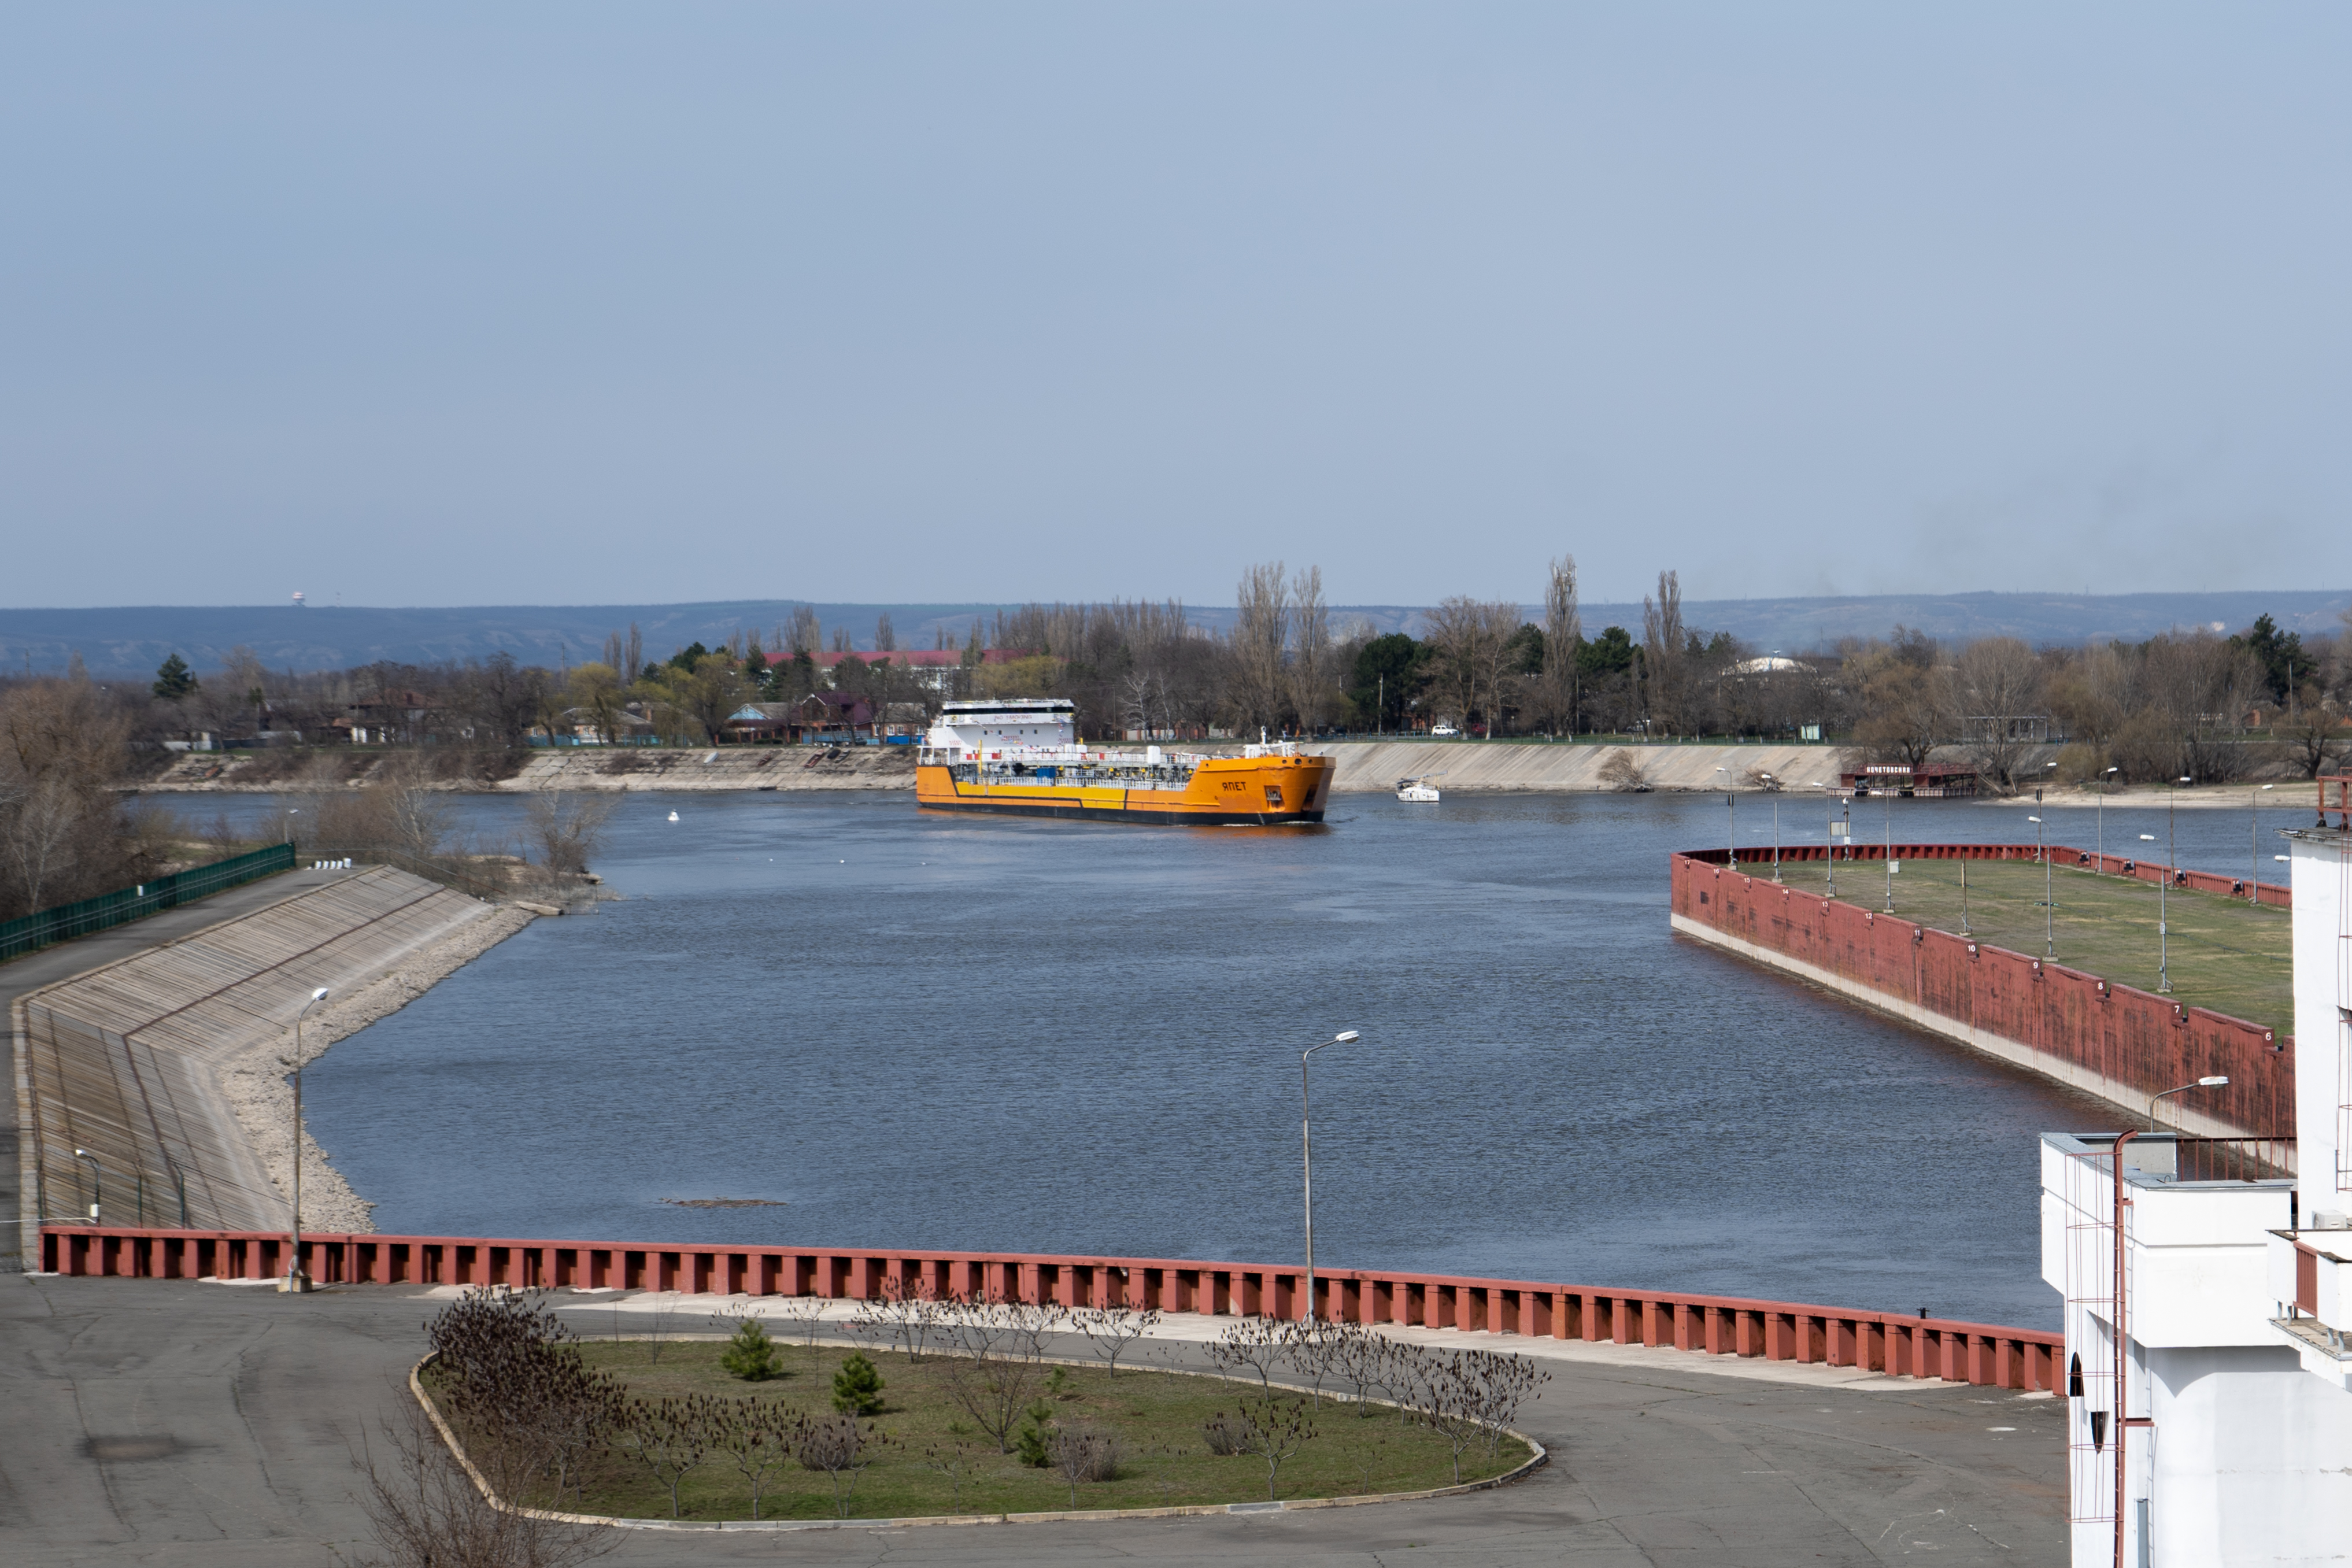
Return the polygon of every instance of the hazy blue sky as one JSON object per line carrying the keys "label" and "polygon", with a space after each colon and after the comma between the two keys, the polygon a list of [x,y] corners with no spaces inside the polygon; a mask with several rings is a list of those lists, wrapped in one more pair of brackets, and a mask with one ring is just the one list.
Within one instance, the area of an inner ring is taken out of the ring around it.
{"label": "hazy blue sky", "polygon": [[1673,565],[1692,596],[2094,584],[2111,589],[2336,586],[2352,493],[2351,12],[2338,5],[37,5],[0,10],[0,605],[254,602],[626,602],[781,596],[860,602],[1171,594],[1223,603],[1248,561],[1319,562],[1334,601],[1426,603],[1450,592],[1534,598],[1546,556],[1572,549],[1594,598],[1625,598]]}

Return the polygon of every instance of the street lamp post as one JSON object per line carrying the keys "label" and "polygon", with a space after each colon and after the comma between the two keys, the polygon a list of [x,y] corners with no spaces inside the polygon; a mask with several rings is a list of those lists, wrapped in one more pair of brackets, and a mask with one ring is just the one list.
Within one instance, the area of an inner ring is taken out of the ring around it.
{"label": "street lamp post", "polygon": [[1895,904],[1893,893],[1893,877],[1895,873],[1891,844],[1891,805],[1892,795],[1891,792],[1885,796],[1885,838],[1884,856],[1885,862],[1886,902],[1885,912],[1895,913]]}
{"label": "street lamp post", "polygon": [[[2158,988],[2158,994],[2168,994],[2170,990],[2168,980],[2168,928],[2167,917],[2167,884],[2169,879],[2169,868],[2159,879],[2159,983]],[[2156,835],[2142,833],[2138,837],[2142,842],[2154,842]]]}
{"label": "street lamp post", "polygon": [[1309,1059],[1314,1052],[1331,1045],[1355,1042],[1360,1037],[1359,1031],[1349,1029],[1301,1052],[1302,1081],[1302,1145],[1305,1221],[1305,1315],[1310,1321],[1316,1317],[1316,1302],[1312,1216],[1311,1159],[1311,1110],[1308,1076]]}
{"label": "street lamp post", "polygon": [[1727,820],[1727,866],[1737,871],[1736,836],[1736,817],[1732,790],[1732,780],[1727,766],[1717,766],[1714,771],[1726,776]]}
{"label": "street lamp post", "polygon": [[300,1189],[302,1120],[301,1114],[303,1051],[301,1037],[302,1021],[310,1010],[330,995],[328,987],[317,987],[296,1017],[296,1050],[291,1065],[293,1068],[293,1090],[291,1220],[287,1273],[278,1284],[280,1293],[299,1293],[312,1289],[312,1283],[300,1266]]}
{"label": "street lamp post", "polygon": [[93,1180],[92,1199],[89,1208],[89,1220],[94,1226],[100,1223],[102,1191],[102,1167],[97,1155],[85,1149],[78,1147],[74,1152],[75,1158],[89,1162],[93,1168]]}
{"label": "street lamp post", "polygon": [[[2138,1134],[2136,1129],[2120,1132],[2112,1148],[2114,1195],[2114,1289],[2116,1314],[2114,1353],[2116,1359],[2114,1429],[2116,1449],[2114,1568],[2124,1568],[2127,1470],[2125,1463],[2126,1435],[2131,1424],[2126,1415],[2129,1379],[2127,1319],[2127,1269],[2126,1220],[2125,1147]],[[2231,1080],[2225,1076],[2210,1076],[2150,1096],[2149,1119],[2153,1123],[2157,1100],[2197,1089],[2227,1086]]]}
{"label": "street lamp post", "polygon": [[1767,772],[1759,774],[1766,783],[1773,796],[1773,879],[1776,883],[1781,882],[1780,838],[1778,822],[1778,795],[1780,783]]}
{"label": "street lamp post", "polygon": [[[1830,815],[1827,824],[1827,849],[1825,857],[1827,896],[1833,900],[1836,897],[1834,876],[1835,852],[1840,838],[1838,816]],[[1848,815],[1846,839],[1850,847],[1850,805],[1841,805],[1841,793],[1824,783],[1815,786],[1825,790],[1825,806],[1843,808]]]}
{"label": "street lamp post", "polygon": [[2265,784],[2250,792],[2250,877],[2248,882],[2248,895],[2251,902],[2259,904],[2259,875],[2260,858],[2258,821],[2259,794],[2275,788],[2273,784]]}
{"label": "street lamp post", "polygon": [[2100,874],[2105,874],[2104,857],[2104,802],[2106,789],[2105,781],[2107,777],[2119,772],[2117,767],[2110,766],[2103,770],[2099,777],[2099,791],[2097,805],[2097,826],[2095,849],[2097,863],[2095,869]]}
{"label": "street lamp post", "polygon": [[[2037,827],[2037,852],[2045,868],[2045,897],[2042,902],[2045,911],[2045,956],[2054,958],[2054,931],[2053,922],[2053,910],[2050,862],[2045,849],[2043,819],[2039,814],[2028,817]],[[2037,790],[2037,805],[2041,793]]]}

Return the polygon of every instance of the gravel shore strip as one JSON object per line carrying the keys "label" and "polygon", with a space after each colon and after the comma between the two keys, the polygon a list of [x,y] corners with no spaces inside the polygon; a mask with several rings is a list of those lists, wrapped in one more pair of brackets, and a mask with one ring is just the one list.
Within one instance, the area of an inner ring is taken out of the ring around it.
{"label": "gravel shore strip", "polygon": [[[301,1026],[306,1061],[315,1062],[330,1046],[401,1008],[438,982],[530,923],[535,916],[525,910],[500,906],[401,959],[395,968],[348,996],[335,996]],[[279,1194],[289,1194],[292,1172],[288,1128],[293,1112],[291,1079],[286,1064],[294,1055],[295,1035],[290,1028],[255,1042],[221,1065],[217,1074],[223,1096],[235,1111]],[[306,1129],[303,1135],[301,1224],[306,1230],[362,1233],[373,1231],[372,1204],[357,1195]]]}

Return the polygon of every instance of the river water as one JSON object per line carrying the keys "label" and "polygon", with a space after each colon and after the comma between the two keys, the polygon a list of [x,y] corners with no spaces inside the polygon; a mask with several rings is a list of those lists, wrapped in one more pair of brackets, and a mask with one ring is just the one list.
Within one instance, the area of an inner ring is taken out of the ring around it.
{"label": "river water", "polygon": [[[621,899],[593,917],[541,921],[326,1056],[305,1078],[310,1129],[390,1232],[1289,1259],[1300,1252],[1298,1050],[1345,1028],[1362,1037],[1314,1058],[1318,1262],[1790,1299],[2051,1328],[2058,1304],[2037,1273],[2037,1134],[2114,1125],[2112,1110],[1670,934],[1665,870],[1669,851],[1725,841],[1722,797],[1460,796],[1435,807],[1344,795],[1323,830],[1165,829],[919,816],[904,794],[628,795],[597,864]],[[2023,811],[1959,803],[1895,803],[1895,838],[2016,840]],[[2249,850],[2245,813],[2180,812],[2181,863],[2242,874]],[[463,797],[468,829],[495,837],[520,826],[519,800]],[[1782,804],[1784,842],[1824,840],[1820,797]],[[2109,810],[2110,847],[2165,829],[2162,811]],[[1739,840],[1769,843],[1769,802],[1739,801]],[[2091,812],[2053,812],[2056,839],[2089,847]],[[776,1199],[783,1207],[694,1209],[664,1199]],[[1881,804],[1856,805],[1857,833],[1880,837]],[[237,797],[232,816],[270,815],[268,797]]]}

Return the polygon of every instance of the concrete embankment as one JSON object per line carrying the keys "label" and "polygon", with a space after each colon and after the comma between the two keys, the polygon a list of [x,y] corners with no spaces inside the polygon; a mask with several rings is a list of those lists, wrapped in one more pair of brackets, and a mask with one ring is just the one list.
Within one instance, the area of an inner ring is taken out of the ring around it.
{"label": "concrete embankment", "polygon": [[[1677,854],[1671,861],[1671,924],[1677,932],[1818,985],[1969,1047],[2107,1101],[2140,1120],[2155,1093],[2211,1075],[2228,1076],[2229,1086],[2166,1110],[2169,1126],[2210,1137],[2276,1139],[2294,1125],[2294,1041],[2262,1026],[2063,966],[1732,868],[1720,849]],[[2034,859],[2032,846],[1895,845],[1897,862],[1928,858]],[[1884,865],[1880,846],[1857,848],[1857,871]],[[2072,865],[2094,857],[2053,845],[2052,860]],[[1791,863],[1811,861],[1823,852],[1815,847],[1781,851]],[[1741,849],[1741,858],[1762,858],[1769,850]]]}
{"label": "concrete embankment", "polygon": [[583,748],[535,753],[517,774],[493,786],[501,792],[572,791],[856,790],[912,790],[915,783],[915,749],[903,745],[833,748],[742,746],[687,751],[646,748]]}
{"label": "concrete embankment", "polygon": [[1486,793],[1607,792],[1626,787],[1621,779],[1601,776],[1615,757],[1627,758],[1651,789],[1668,792],[1721,790],[1727,777],[1738,790],[1762,790],[1767,773],[1791,791],[1835,784],[1844,752],[1833,746],[1667,744],[1616,746],[1586,742],[1569,743],[1397,741],[1329,742],[1314,746],[1339,763],[1333,787],[1338,792],[1392,790],[1401,778],[1433,773],[1442,790]]}
{"label": "concrete embankment", "polygon": [[[114,1223],[142,1214],[147,1222],[243,1230],[284,1225],[292,1169],[291,1095],[283,1063],[295,1054],[294,1020],[318,986],[331,994],[303,1023],[300,1041],[308,1057],[400,1006],[531,920],[528,911],[493,907],[399,870],[366,867],[268,907],[18,997],[12,1007],[22,1202],[26,1221],[86,1218],[94,1201]],[[306,1133],[302,1149],[303,1224],[333,1231],[372,1229],[367,1203],[356,1197]]]}

